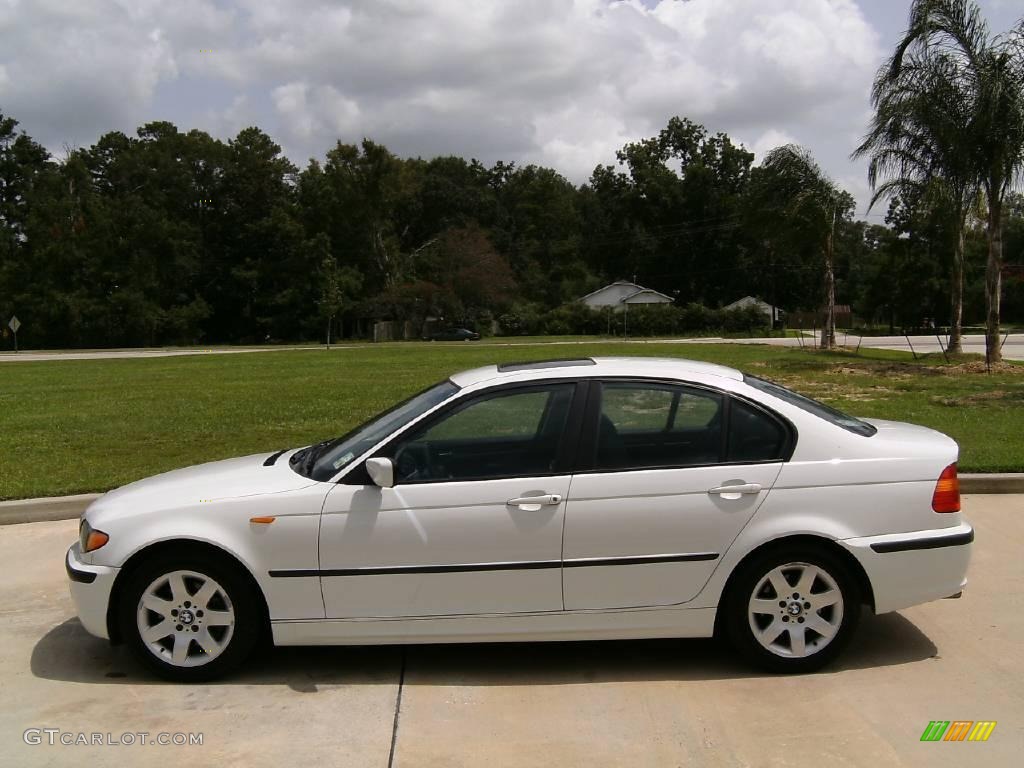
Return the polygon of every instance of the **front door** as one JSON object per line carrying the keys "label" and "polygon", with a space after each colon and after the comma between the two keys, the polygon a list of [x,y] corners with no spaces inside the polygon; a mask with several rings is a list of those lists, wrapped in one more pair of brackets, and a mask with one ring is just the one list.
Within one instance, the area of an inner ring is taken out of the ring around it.
{"label": "front door", "polygon": [[466,396],[377,452],[394,460],[396,485],[391,489],[368,485],[338,485],[328,496],[322,517],[320,540],[321,582],[327,618],[425,616],[553,611],[562,609],[561,554],[565,501],[570,482],[567,425],[577,386],[572,382],[520,387],[506,387]]}
{"label": "front door", "polygon": [[708,580],[720,558],[763,501],[778,476],[790,433],[781,421],[753,405],[714,390],[655,382],[610,380],[593,386],[588,415],[591,426],[593,456],[580,455],[587,469],[574,477],[567,508],[564,547],[564,601],[566,610],[675,605],[693,599]]}

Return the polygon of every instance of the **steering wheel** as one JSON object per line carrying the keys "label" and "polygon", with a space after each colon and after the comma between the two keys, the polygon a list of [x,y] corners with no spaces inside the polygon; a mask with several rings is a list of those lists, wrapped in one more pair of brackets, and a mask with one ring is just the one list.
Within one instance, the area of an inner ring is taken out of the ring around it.
{"label": "steering wheel", "polygon": [[412,481],[428,479],[434,476],[432,455],[429,442],[412,442],[402,446],[395,456],[395,463],[397,478],[403,481]]}

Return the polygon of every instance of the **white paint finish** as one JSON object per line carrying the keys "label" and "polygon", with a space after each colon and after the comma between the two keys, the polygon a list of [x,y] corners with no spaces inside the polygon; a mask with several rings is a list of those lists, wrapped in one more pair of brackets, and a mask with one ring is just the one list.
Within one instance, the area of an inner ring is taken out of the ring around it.
{"label": "white paint finish", "polygon": [[393,619],[274,622],[271,628],[276,645],[334,645],[552,641],[633,639],[667,637],[711,637],[714,626],[714,609],[669,609],[588,612],[587,611],[500,615]]}
{"label": "white paint finish", "polygon": [[[782,465],[765,464],[582,474],[574,476],[567,509],[564,550],[566,560],[597,557],[662,555],[673,553],[725,553],[767,495]],[[673,605],[689,601],[699,592],[717,566],[717,560],[647,564],[566,568],[563,575],[565,609]],[[713,487],[755,482],[766,490],[733,498],[707,493]]]}
{"label": "white paint finish", "polygon": [[117,568],[89,565],[82,561],[79,544],[76,542],[66,553],[66,565],[76,570],[95,574],[95,579],[89,584],[68,579],[69,591],[77,613],[86,631],[95,636],[105,639],[109,636],[106,619],[109,596],[118,572]]}
{"label": "white paint finish", "polygon": [[970,558],[971,546],[961,546],[879,553],[871,549],[871,544],[969,534],[974,529],[965,522],[950,528],[909,532],[905,534],[853,538],[839,542],[860,562],[873,585],[880,585],[875,590],[875,611],[880,614],[947,597],[962,591],[966,584],[966,575]]}
{"label": "white paint finish", "polygon": [[[320,567],[325,570],[370,567],[504,563],[560,561],[565,503],[516,507],[505,502],[516,497],[555,494],[565,498],[569,487],[569,476],[520,479],[419,484],[391,487],[337,485],[327,498],[321,526]],[[560,569],[546,569],[342,576],[325,576],[322,581],[324,600],[329,618],[560,610],[562,606]]]}
{"label": "white paint finish", "polygon": [[132,505],[146,510],[175,507],[183,503],[194,503],[295,490],[311,485],[312,481],[292,471],[287,462],[290,452],[281,457],[271,466],[262,466],[270,452],[207,463],[168,472],[137,481],[104,494],[93,506],[95,513],[99,513],[108,505],[118,505],[124,499],[129,499]]}
{"label": "white paint finish", "polygon": [[742,383],[743,374],[736,369],[712,363],[669,357],[643,357],[639,358],[606,356],[589,358],[596,364],[554,368],[501,371],[496,364],[463,371],[450,377],[451,381],[469,391],[506,383],[528,382],[543,379],[606,377],[643,377],[702,384],[730,390],[733,385],[728,382]]}
{"label": "white paint finish", "polygon": [[[250,571],[265,594],[271,618],[322,618],[325,612],[317,578],[272,579],[267,574],[272,569],[316,569],[320,515],[325,495],[335,486],[313,482],[298,475],[287,466],[287,454],[270,467],[262,466],[267,453],[252,457],[198,466],[134,483],[100,497],[85,513],[94,528],[110,534],[110,541],[98,551],[83,556],[86,562],[119,566],[143,548],[159,542],[177,540],[197,541],[214,545],[237,559]],[[275,517],[270,525],[250,523],[252,517]],[[262,492],[246,494],[245,473],[250,476],[252,487]],[[217,483],[217,466],[224,468],[224,484]]]}
{"label": "white paint finish", "polygon": [[[790,420],[800,436],[793,457],[774,478],[778,464],[670,470],[380,488],[312,482],[290,469],[287,452],[273,467],[263,467],[264,454],[202,465],[140,481],[100,497],[85,513],[92,526],[111,535],[109,543],[94,553],[76,556],[83,568],[103,569],[94,584],[71,586],[85,628],[103,637],[109,587],[129,556],[154,543],[184,539],[207,542],[232,555],[251,572],[266,597],[278,642],[334,643],[682,636],[708,635],[723,588],[738,562],[761,545],[799,533],[840,543],[865,567],[880,610],[891,610],[956,592],[963,581],[971,546],[883,554],[871,552],[868,538],[951,532],[965,525],[960,514],[940,515],[931,511],[930,498],[940,471],[957,457],[956,443],[935,431],[894,422],[876,422],[880,432],[871,438],[853,434],[748,386],[737,371],[724,367],[673,359],[597,358],[596,365],[502,372],[491,366],[455,375],[459,399],[500,384],[597,377],[642,377],[704,385],[757,400]],[[495,563],[706,552],[722,552],[718,562],[660,563],[559,568],[325,577],[308,576],[270,579],[268,571]],[[763,491],[735,499],[707,498],[706,489],[729,482],[759,483]],[[535,508],[507,506],[507,499],[540,493],[557,494],[570,501]],[[683,608],[620,610],[621,606],[685,602]],[[276,518],[270,526],[249,523],[257,515]],[[366,619],[326,621],[325,616]]]}

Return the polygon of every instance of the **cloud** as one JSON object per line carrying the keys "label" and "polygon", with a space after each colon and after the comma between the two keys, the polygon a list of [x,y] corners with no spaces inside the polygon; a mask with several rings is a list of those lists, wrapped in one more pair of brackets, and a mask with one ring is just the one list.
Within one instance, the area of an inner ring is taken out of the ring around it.
{"label": "cloud", "polygon": [[[860,132],[870,79],[882,56],[877,35],[854,0],[560,0],[476,0],[359,0],[343,5],[312,0],[249,0],[176,2],[87,0],[74,4],[49,1],[7,4],[0,20],[0,105],[49,146],[93,141],[105,129],[127,130],[156,116],[199,122],[214,129],[231,127],[242,115],[268,130],[298,162],[321,154],[336,142],[374,138],[402,155],[462,154],[490,162],[500,159],[549,164],[580,183],[596,165],[614,162],[614,151],[626,142],[656,133],[673,114],[685,116],[749,142],[760,156],[773,141],[797,141],[812,149],[834,176],[850,173],[848,136]],[[175,82],[195,90],[188,100],[206,103],[207,110],[197,114]]]}
{"label": "cloud", "polygon": [[760,163],[768,152],[777,147],[785,145],[799,143],[792,135],[774,128],[769,128],[754,141],[750,143],[744,142],[745,146],[755,155],[755,163]]}

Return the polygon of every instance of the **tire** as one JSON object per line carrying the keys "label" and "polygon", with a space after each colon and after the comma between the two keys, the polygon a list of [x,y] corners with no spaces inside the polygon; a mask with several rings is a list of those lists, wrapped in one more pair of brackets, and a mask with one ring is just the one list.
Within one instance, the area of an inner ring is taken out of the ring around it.
{"label": "tire", "polygon": [[741,656],[754,665],[772,672],[783,673],[802,673],[820,669],[834,660],[849,641],[859,620],[862,598],[857,580],[843,561],[823,549],[804,546],[773,550],[757,557],[742,568],[730,586],[725,603],[725,628],[728,637]]}
{"label": "tire", "polygon": [[[239,567],[226,559],[192,552],[168,553],[155,557],[130,574],[118,607],[120,633],[141,663],[163,679],[179,682],[201,682],[223,676],[243,662],[264,633],[265,620],[258,595]],[[151,631],[144,637],[144,626]]]}

